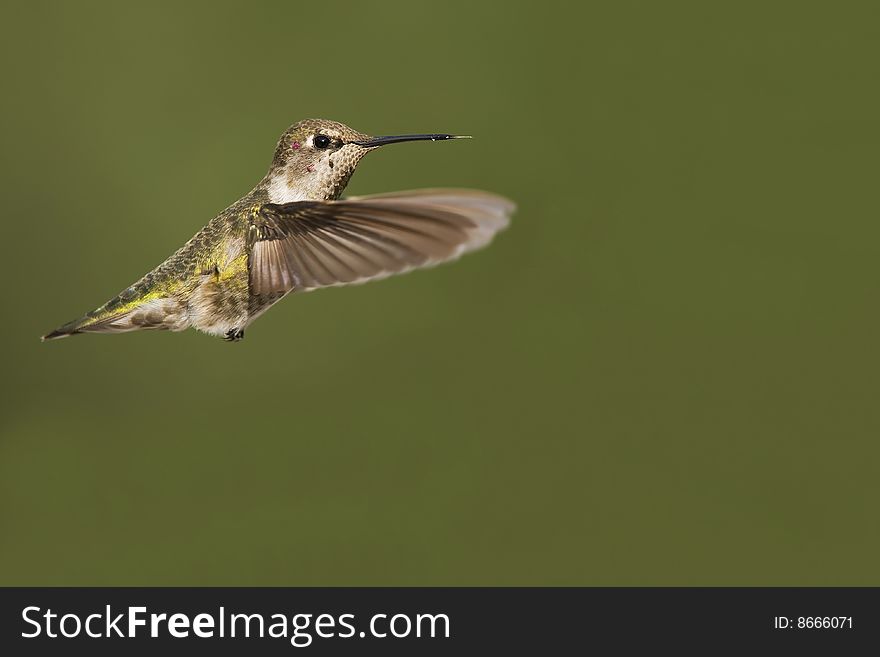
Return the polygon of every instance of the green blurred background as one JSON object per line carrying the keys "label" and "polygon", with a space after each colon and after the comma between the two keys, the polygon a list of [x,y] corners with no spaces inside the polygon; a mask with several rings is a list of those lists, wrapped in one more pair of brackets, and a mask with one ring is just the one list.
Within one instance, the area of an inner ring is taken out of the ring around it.
{"label": "green blurred background", "polygon": [[[2,117],[4,375],[0,384],[0,583],[43,585],[527,585],[880,584],[880,410],[878,164],[880,13],[871,4],[647,2],[561,3],[399,2],[376,3],[35,3],[6,5]],[[41,345],[40,334],[102,303],[152,268],[264,175],[280,132],[301,117],[330,117],[372,134],[437,131],[474,134],[471,142],[401,145],[367,157],[348,189],[354,194],[430,186],[470,186],[510,195],[520,206],[512,226],[487,250],[454,264],[377,283],[288,298],[251,327],[240,345],[190,332],[89,336]]]}

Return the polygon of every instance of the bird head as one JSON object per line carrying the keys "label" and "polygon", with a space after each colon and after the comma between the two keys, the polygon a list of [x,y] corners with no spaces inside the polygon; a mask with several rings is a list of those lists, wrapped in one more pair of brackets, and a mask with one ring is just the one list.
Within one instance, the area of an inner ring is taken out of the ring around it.
{"label": "bird head", "polygon": [[448,140],[462,137],[448,134],[416,134],[373,137],[359,132],[339,122],[321,119],[305,119],[294,124],[283,133],[278,143],[270,170],[266,177],[266,185],[270,202],[283,203],[304,200],[327,200],[339,198],[362,157],[372,150],[388,144],[421,140]]}

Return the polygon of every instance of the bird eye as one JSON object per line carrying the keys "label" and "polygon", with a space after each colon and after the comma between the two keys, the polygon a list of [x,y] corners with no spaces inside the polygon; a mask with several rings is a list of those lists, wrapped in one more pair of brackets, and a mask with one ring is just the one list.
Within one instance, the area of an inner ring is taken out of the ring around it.
{"label": "bird eye", "polygon": [[331,139],[325,135],[319,134],[314,136],[313,143],[316,149],[325,149],[329,147],[331,143]]}

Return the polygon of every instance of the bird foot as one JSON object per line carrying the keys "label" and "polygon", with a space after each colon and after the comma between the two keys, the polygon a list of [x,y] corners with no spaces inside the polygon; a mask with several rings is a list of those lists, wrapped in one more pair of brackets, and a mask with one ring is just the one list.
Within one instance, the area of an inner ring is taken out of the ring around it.
{"label": "bird foot", "polygon": [[225,335],[225,340],[230,342],[234,342],[241,341],[244,337],[244,329],[230,329]]}

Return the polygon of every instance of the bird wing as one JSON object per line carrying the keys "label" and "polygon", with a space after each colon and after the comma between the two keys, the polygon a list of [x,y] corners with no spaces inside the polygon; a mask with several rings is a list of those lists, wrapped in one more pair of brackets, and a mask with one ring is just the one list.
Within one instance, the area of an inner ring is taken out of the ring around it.
{"label": "bird wing", "polygon": [[495,234],[506,226],[515,207],[508,199],[482,191],[455,189],[426,189],[404,192],[357,197],[336,201],[310,201],[263,205],[253,218],[250,228],[249,280],[252,294],[273,296],[293,291],[306,291],[322,287],[360,283],[451,260],[466,252],[485,246]]}

